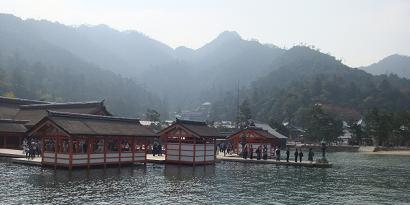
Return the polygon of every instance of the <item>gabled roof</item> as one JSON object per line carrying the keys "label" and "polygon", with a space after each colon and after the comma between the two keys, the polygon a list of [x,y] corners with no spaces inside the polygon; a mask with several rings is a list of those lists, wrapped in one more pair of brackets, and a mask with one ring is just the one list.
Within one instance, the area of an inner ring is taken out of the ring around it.
{"label": "gabled roof", "polygon": [[274,129],[270,126],[268,124],[260,123],[255,123],[255,127],[257,127],[267,131],[268,132],[272,135],[278,138],[283,139],[287,139],[287,137],[281,134]]}
{"label": "gabled roof", "polygon": [[19,106],[23,105],[32,104],[46,104],[50,102],[31,100],[26,99],[14,98],[4,97],[0,96],[0,118],[14,118],[16,114],[17,114],[19,110]]}
{"label": "gabled roof", "polygon": [[268,125],[267,124],[259,123],[255,123],[255,126],[251,126],[247,128],[241,130],[231,135],[229,138],[242,132],[247,130],[251,130],[261,136],[265,138],[272,139],[287,139],[287,137],[279,133]]}
{"label": "gabled roof", "polygon": [[61,112],[85,114],[107,115],[111,115],[106,109],[105,104],[104,106],[104,101],[91,101],[89,102],[77,102],[61,103],[41,104],[23,105],[19,107],[20,109],[16,115],[14,119],[23,120],[28,120],[31,121],[25,125],[32,126],[38,122],[47,115],[47,110],[51,110]]}
{"label": "gabled roof", "polygon": [[0,96],[0,103],[3,104],[9,104],[19,106],[19,105],[36,104],[49,104],[50,102],[43,101],[33,100],[18,98],[13,98]]}
{"label": "gabled roof", "polygon": [[177,118],[175,122],[171,125],[160,132],[160,135],[167,132],[177,125],[178,125],[186,129],[194,134],[199,137],[218,137],[221,135],[216,128],[210,127],[208,126],[206,122],[200,121],[196,121],[182,120]]}
{"label": "gabled roof", "polygon": [[25,133],[27,130],[24,124],[28,122],[28,121],[15,120],[11,119],[0,119],[0,132],[5,133]]}
{"label": "gabled roof", "polygon": [[127,118],[95,115],[72,113],[51,111],[47,111],[47,116],[44,118],[30,130],[32,131],[36,129],[36,127],[41,126],[45,122],[49,120],[56,125],[65,132],[70,135],[86,135],[109,136],[131,136],[152,137],[156,137],[157,135],[147,127],[143,126],[139,123],[139,119],[131,118]]}

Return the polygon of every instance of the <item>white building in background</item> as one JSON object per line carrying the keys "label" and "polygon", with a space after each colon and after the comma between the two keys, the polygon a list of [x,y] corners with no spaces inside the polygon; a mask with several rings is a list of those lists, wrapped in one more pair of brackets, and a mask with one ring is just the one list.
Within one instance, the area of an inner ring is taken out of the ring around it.
{"label": "white building in background", "polygon": [[343,135],[342,135],[338,137],[340,141],[341,144],[344,145],[349,145],[350,140],[351,142],[352,137],[352,133],[350,131],[350,127],[347,122],[343,121]]}

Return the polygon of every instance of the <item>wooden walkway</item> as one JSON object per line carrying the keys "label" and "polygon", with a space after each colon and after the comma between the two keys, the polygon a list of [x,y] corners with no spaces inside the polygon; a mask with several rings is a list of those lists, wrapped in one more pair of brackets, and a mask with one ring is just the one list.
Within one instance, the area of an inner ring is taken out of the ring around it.
{"label": "wooden walkway", "polygon": [[37,166],[42,166],[41,161],[41,157],[37,157],[33,159],[28,160],[30,159],[24,158],[12,158],[11,161],[12,163],[21,164]]}
{"label": "wooden walkway", "polygon": [[0,157],[7,157],[18,158],[23,157],[24,159],[25,155],[24,153],[23,155],[23,150],[9,149],[0,148]]}
{"label": "wooden walkway", "polygon": [[[321,163],[305,161],[299,162],[295,162],[293,161],[287,162],[283,160],[277,161],[274,159],[263,160],[249,159],[244,159],[235,155],[224,156],[218,153],[216,162],[226,161],[231,162],[249,163],[260,164],[270,164],[286,166],[311,167],[324,168],[328,168],[332,167],[332,163]],[[0,149],[0,157],[6,157],[11,158],[11,163],[25,164],[30,165],[41,166],[41,157],[37,157],[32,160],[25,159],[25,154],[23,154],[22,150],[6,149]],[[147,154],[147,163],[165,164],[165,155],[159,156],[154,156],[151,154]]]}
{"label": "wooden walkway", "polygon": [[165,154],[164,154],[161,156],[154,156],[151,154],[147,154],[147,162],[149,163],[164,164],[165,162]]}
{"label": "wooden walkway", "polygon": [[274,159],[269,159],[265,160],[261,159],[262,160],[256,160],[256,158],[252,159],[245,159],[240,157],[236,155],[225,156],[221,155],[217,155],[217,159],[218,159],[222,161],[237,162],[246,163],[265,164],[269,164],[282,165],[289,166],[308,167],[324,168],[328,168],[332,167],[332,163],[320,163],[307,161],[297,162],[292,161],[286,162],[286,160],[277,161]]}

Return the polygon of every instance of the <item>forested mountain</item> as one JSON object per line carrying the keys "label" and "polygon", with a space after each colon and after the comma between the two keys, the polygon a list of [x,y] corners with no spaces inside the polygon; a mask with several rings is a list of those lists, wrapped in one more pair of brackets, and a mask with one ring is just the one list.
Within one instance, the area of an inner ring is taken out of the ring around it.
{"label": "forested mountain", "polygon": [[253,81],[269,72],[271,68],[270,66],[276,58],[282,54],[284,50],[273,46],[263,45],[256,41],[243,40],[236,32],[226,32],[221,33],[215,40],[196,50],[185,48],[180,48],[176,49],[176,59],[170,63],[156,66],[143,74],[142,80],[154,91],[167,99],[170,104],[185,107],[195,106],[202,102],[214,99],[228,91],[235,90],[238,84],[241,86],[247,86]]}
{"label": "forested mountain", "polygon": [[[303,126],[305,114],[311,109],[313,105],[320,103],[326,109],[338,115],[345,120],[350,120],[359,118],[364,112],[371,108],[376,107],[393,111],[406,110],[410,110],[410,81],[399,77],[396,75],[386,75],[374,76],[361,70],[348,67],[333,57],[307,47],[298,46],[288,50],[275,61],[272,65],[272,71],[267,75],[254,82],[250,88],[241,91],[242,100],[246,98],[248,99],[254,118],[265,121],[273,119],[277,121],[288,120]],[[219,118],[229,118],[233,119],[236,113],[236,108],[237,102],[231,98],[235,96],[233,93],[224,98],[219,99],[214,105],[213,110],[214,117]],[[221,113],[227,114],[224,117]]]}
{"label": "forested mountain", "polygon": [[[147,107],[155,108],[163,111],[163,107],[159,98],[147,91],[140,85],[135,82],[135,80],[124,78],[110,71],[101,69],[96,65],[89,62],[83,59],[84,56],[79,55],[52,43],[51,36],[56,39],[65,32],[70,33],[71,30],[62,25],[46,22],[30,21],[32,20],[23,21],[11,15],[0,15],[0,85],[1,93],[23,98],[47,100],[52,101],[78,101],[102,99],[106,99],[106,103],[110,109],[116,114],[132,116],[145,112]],[[45,32],[46,26],[59,28],[61,33],[55,33],[47,37],[40,34]],[[83,42],[72,39],[67,44],[83,45]],[[37,27],[32,24],[37,24],[42,25]]]}
{"label": "forested mountain", "polygon": [[19,52],[22,57],[32,60],[41,60],[42,63],[54,63],[59,64],[61,59],[48,56],[49,52],[53,54],[54,50],[62,49],[74,55],[83,60],[119,74],[135,76],[147,69],[152,65],[161,64],[172,60],[173,49],[164,44],[150,38],[140,33],[134,31],[124,32],[120,32],[104,25],[94,26],[86,26],[72,27],[47,21],[27,20],[22,20],[12,15],[0,14],[0,41],[3,52],[14,54],[14,52]]}
{"label": "forested mountain", "polygon": [[72,62],[79,60],[136,80],[139,84],[161,96],[161,100],[170,104],[171,108],[182,107],[193,107],[205,99],[211,97],[208,93],[218,88],[218,90],[225,90],[234,88],[238,82],[244,86],[266,73],[271,63],[283,50],[273,46],[263,45],[256,41],[243,40],[236,32],[223,32],[217,38],[201,48],[195,50],[182,47],[175,49],[135,31],[120,32],[104,25],[94,26],[84,26],[72,27],[47,21],[23,20],[12,15],[0,14],[0,47],[2,55],[12,56],[16,53],[30,63],[40,63],[52,66],[68,65]]}
{"label": "forested mountain", "polygon": [[[14,16],[0,14],[0,94],[26,98],[56,101],[76,101],[105,99],[110,110],[117,114],[132,116],[144,113],[148,108],[158,110],[165,118],[169,111],[193,108],[206,100],[212,103],[211,120],[234,120],[237,114],[238,104],[247,99],[254,119],[265,121],[272,119],[279,121],[288,120],[303,125],[304,114],[315,104],[320,103],[328,110],[346,119],[354,119],[359,117],[370,108],[377,107],[395,111],[400,110],[409,110],[410,81],[395,75],[384,75],[374,76],[360,69],[350,68],[333,57],[302,45],[288,49],[283,49],[270,45],[262,44],[255,40],[243,40],[238,33],[231,31],[223,32],[212,41],[198,49],[179,47],[175,49],[135,31],[120,32],[106,26],[83,26],[73,27],[47,21],[23,20]],[[404,70],[408,57],[393,56],[367,68],[375,67]]]}
{"label": "forested mountain", "polygon": [[387,57],[383,59],[376,63],[370,65],[366,67],[361,67],[361,69],[365,70],[365,71],[375,75],[386,74],[396,74],[401,77],[404,77],[410,79],[410,57],[402,55],[395,54]]}

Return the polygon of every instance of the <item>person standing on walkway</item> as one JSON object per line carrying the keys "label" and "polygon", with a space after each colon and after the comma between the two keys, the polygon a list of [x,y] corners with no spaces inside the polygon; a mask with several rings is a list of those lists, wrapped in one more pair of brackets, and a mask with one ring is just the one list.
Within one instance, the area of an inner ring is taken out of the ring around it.
{"label": "person standing on walkway", "polygon": [[257,159],[258,160],[262,159],[261,158],[261,151],[262,147],[260,146],[256,149]]}
{"label": "person standing on walkway", "polygon": [[248,155],[247,149],[248,151],[248,147],[246,144],[243,150],[243,158],[246,159],[247,159],[247,153]]}
{"label": "person standing on walkway", "polygon": [[299,151],[298,153],[298,149],[296,149],[295,153],[294,151],[295,162],[297,162]]}
{"label": "person standing on walkway", "polygon": [[313,153],[312,148],[309,149],[308,157],[308,161],[313,162],[314,151]]}
{"label": "person standing on walkway", "polygon": [[299,159],[301,163],[302,162],[303,154],[302,149],[300,149],[299,155]]}
{"label": "person standing on walkway", "polygon": [[267,160],[268,156],[268,150],[267,152],[268,148],[267,150],[267,145],[264,145],[263,150],[263,159],[266,160]]}
{"label": "person standing on walkway", "polygon": [[290,152],[289,147],[287,147],[286,154],[286,161],[289,162]]}
{"label": "person standing on walkway", "polygon": [[253,148],[252,144],[250,144],[249,149],[250,160],[251,159],[253,159]]}
{"label": "person standing on walkway", "polygon": [[280,150],[278,147],[276,150],[276,154],[275,152],[276,156],[276,161],[280,161]]}

